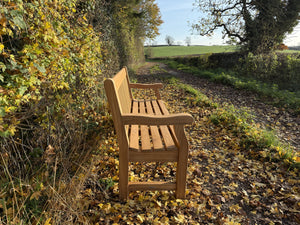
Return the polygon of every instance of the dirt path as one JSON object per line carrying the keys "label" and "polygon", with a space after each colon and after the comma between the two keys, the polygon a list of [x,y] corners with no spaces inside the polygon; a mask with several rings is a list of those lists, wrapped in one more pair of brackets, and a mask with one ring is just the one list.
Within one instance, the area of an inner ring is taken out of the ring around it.
{"label": "dirt path", "polygon": [[[264,103],[260,100],[258,95],[246,90],[238,90],[226,85],[210,82],[209,80],[196,77],[191,74],[184,73],[180,71],[172,70],[160,62],[160,67],[164,69],[169,73],[181,79],[183,83],[189,84],[194,88],[199,90],[210,98],[212,98],[214,102],[222,103],[226,102],[232,104],[237,108],[246,107],[254,114],[256,118],[255,121],[268,129],[277,130],[276,135],[283,141],[288,143],[298,151],[300,151],[300,117],[287,110],[281,109]],[[149,69],[158,63],[148,63],[139,70],[138,74],[142,75],[142,74],[146,75],[150,73]]]}

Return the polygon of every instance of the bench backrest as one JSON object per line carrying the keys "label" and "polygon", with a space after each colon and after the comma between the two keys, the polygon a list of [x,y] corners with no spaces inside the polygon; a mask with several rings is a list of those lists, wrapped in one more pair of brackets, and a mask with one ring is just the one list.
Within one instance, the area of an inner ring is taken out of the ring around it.
{"label": "bench backrest", "polygon": [[121,115],[125,113],[130,113],[131,111],[132,97],[131,89],[130,91],[129,85],[129,81],[128,72],[126,67],[122,69],[112,78],[107,79],[104,81],[104,85],[111,112],[112,114],[115,127],[117,134],[118,137],[123,137],[121,136],[128,138],[127,135],[127,129],[124,128],[122,123],[121,120]]}

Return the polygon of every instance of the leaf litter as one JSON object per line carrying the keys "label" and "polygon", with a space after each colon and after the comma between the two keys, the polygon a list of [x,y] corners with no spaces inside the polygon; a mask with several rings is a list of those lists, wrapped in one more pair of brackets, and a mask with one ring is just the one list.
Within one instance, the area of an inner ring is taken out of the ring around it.
{"label": "leaf litter", "polygon": [[[235,134],[225,127],[217,126],[211,122],[210,117],[213,110],[210,106],[197,107],[190,104],[186,101],[188,94],[172,85],[166,83],[162,92],[163,100],[167,103],[171,112],[184,112],[191,113],[195,119],[195,124],[185,127],[190,147],[187,177],[187,195],[185,200],[175,199],[173,191],[153,191],[131,192],[127,201],[120,201],[118,197],[118,146],[115,133],[112,127],[107,130],[107,134],[97,153],[93,157],[92,169],[85,183],[85,188],[80,194],[79,199],[86,205],[82,209],[89,223],[96,224],[286,224],[300,224],[300,189],[299,172],[297,168],[288,169],[281,163],[268,160],[244,150]],[[177,174],[173,163],[130,163],[130,181],[149,180],[169,180]],[[164,77],[169,75],[163,70],[156,70],[154,75],[149,72],[152,64],[148,64],[138,71],[137,81],[145,83],[160,82],[165,81]]]}

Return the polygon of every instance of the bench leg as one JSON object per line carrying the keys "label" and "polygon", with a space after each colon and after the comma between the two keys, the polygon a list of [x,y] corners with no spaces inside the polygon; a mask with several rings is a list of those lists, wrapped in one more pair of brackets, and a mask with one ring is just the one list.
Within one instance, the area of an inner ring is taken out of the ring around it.
{"label": "bench leg", "polygon": [[120,149],[119,162],[119,191],[120,199],[122,200],[126,200],[128,197],[128,178],[129,180],[128,173],[129,166],[128,155],[128,151],[123,149]]}
{"label": "bench leg", "polygon": [[175,130],[178,141],[180,145],[179,154],[178,156],[176,176],[176,198],[183,199],[185,198],[186,184],[187,171],[188,153],[188,143],[185,135],[183,126],[175,126]]}

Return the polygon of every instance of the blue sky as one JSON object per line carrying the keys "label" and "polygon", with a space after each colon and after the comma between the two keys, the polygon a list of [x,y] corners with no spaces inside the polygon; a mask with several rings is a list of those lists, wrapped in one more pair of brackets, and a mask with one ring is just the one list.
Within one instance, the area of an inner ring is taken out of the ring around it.
{"label": "blue sky", "polygon": [[[217,31],[213,37],[204,37],[197,35],[196,31],[192,31],[191,24],[196,22],[199,17],[201,16],[200,12],[194,9],[193,4],[196,0],[156,0],[161,12],[162,18],[164,22],[160,27],[160,35],[155,39],[153,43],[158,44],[166,44],[165,37],[169,35],[174,38],[176,44],[185,44],[186,37],[191,37],[191,44],[194,45],[198,44],[201,45],[221,45],[227,43],[222,39],[221,30]],[[284,43],[290,46],[300,45],[300,25],[298,25],[293,33],[287,37]]]}

